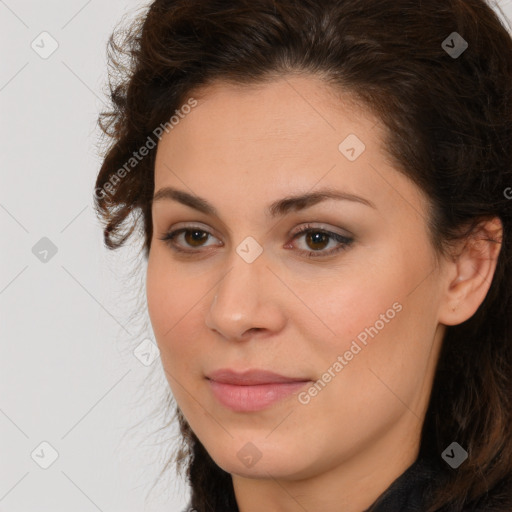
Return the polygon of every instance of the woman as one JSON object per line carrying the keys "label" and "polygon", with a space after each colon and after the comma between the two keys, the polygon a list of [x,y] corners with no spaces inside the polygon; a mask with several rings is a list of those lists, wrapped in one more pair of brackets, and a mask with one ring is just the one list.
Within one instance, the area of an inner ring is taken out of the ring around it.
{"label": "woman", "polygon": [[511,223],[512,205],[512,39],[493,10],[482,0],[236,0],[224,3],[211,0],[156,0],[120,43],[111,38],[110,51],[118,81],[111,83],[112,111],[101,115],[101,126],[111,140],[96,182],[95,199],[108,248],[119,248],[133,232],[130,213],[140,213],[147,264],[147,306],[167,381],[175,400],[185,450],[175,458],[186,469],[192,492],[189,508],[198,511],[427,511],[512,511],[512,323]]}

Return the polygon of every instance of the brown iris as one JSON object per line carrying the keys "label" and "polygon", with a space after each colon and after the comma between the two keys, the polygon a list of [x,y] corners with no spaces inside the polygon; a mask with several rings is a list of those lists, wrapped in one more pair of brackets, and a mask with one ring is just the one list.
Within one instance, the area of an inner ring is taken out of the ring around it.
{"label": "brown iris", "polygon": [[[330,238],[327,234],[320,232],[311,232],[306,235],[306,240],[309,246],[310,247],[315,250],[319,250],[325,248],[325,247],[328,243]],[[321,247],[315,247],[309,244],[310,239],[311,241],[312,239],[312,244],[320,244],[323,246]]]}
{"label": "brown iris", "polygon": [[199,230],[187,230],[184,235],[187,244],[191,246],[201,246],[201,242],[206,240],[210,236],[206,232]]}

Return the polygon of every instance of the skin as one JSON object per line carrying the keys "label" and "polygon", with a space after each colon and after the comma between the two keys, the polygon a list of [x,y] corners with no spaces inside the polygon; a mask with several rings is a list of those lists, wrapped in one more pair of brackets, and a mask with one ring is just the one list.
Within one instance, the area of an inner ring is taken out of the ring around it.
{"label": "skin", "polygon": [[[370,506],[385,489],[414,462],[418,454],[421,428],[429,399],[435,367],[446,325],[457,325],[472,316],[485,297],[495,269],[499,245],[483,242],[458,252],[458,257],[436,260],[427,233],[427,200],[418,187],[398,172],[383,148],[384,129],[378,119],[352,102],[346,93],[335,92],[315,77],[295,74],[256,86],[237,87],[219,82],[193,94],[199,105],[159,141],[155,166],[155,192],[168,185],[204,198],[218,210],[218,218],[169,199],[153,202],[153,240],[147,264],[147,297],[149,314],[168,383],[187,421],[216,463],[231,475],[240,512],[275,511],[360,512]],[[373,326],[396,302],[402,307],[350,361],[307,404],[299,403],[297,392],[259,412],[235,412],[221,405],[213,395],[205,375],[218,368],[260,368],[317,382],[366,327]],[[327,200],[273,219],[265,211],[270,202],[292,195],[316,191],[326,186],[371,200],[375,208],[353,201]],[[300,250],[317,254],[340,246],[333,237],[318,241],[304,234],[294,239],[291,232],[307,224],[353,238],[353,243],[334,255],[308,258]],[[202,241],[181,235],[174,242],[183,249],[196,252],[187,258],[160,239],[168,232],[183,227],[197,227],[211,235]],[[338,150],[339,145],[351,132],[364,142],[366,150],[352,163]],[[235,250],[250,235],[264,250],[256,260],[248,264]],[[249,468],[236,454],[250,441],[262,456]],[[482,233],[498,233],[502,224],[496,219],[482,226]]]}

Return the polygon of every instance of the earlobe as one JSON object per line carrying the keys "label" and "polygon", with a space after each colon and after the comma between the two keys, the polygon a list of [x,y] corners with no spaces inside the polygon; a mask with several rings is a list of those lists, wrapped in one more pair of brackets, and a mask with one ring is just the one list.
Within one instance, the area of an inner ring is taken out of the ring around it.
{"label": "earlobe", "polygon": [[497,216],[478,225],[473,234],[461,242],[462,248],[448,265],[450,266],[445,283],[445,291],[440,306],[439,322],[445,325],[457,325],[472,317],[486,297],[494,276],[501,247],[503,227],[501,221]]}

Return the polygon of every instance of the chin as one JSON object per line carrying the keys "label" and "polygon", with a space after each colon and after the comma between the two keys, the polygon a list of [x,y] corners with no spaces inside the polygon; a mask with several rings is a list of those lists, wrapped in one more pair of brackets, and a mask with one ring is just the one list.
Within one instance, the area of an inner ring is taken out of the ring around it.
{"label": "chin", "polygon": [[308,461],[297,456],[298,449],[294,448],[276,450],[272,448],[262,448],[258,453],[254,447],[247,443],[244,448],[233,451],[230,449],[222,453],[211,453],[212,458],[218,466],[226,472],[246,478],[277,478],[285,480],[289,480],[305,478],[309,472],[313,461]]}

